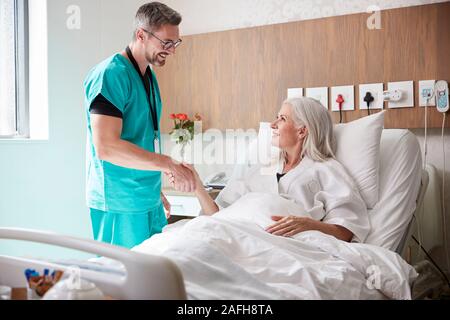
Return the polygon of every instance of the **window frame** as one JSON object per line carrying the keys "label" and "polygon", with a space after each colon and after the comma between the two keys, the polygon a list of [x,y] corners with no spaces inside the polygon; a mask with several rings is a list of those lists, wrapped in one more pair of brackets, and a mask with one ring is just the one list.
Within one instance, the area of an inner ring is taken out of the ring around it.
{"label": "window frame", "polygon": [[29,21],[28,0],[14,0],[14,42],[15,62],[15,105],[13,106],[15,110],[15,134],[4,136],[0,136],[0,139],[26,139],[30,138],[29,95]]}

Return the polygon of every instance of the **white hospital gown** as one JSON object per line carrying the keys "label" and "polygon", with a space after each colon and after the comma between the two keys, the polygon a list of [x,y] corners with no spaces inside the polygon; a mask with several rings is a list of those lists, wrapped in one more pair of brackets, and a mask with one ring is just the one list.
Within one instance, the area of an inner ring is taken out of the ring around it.
{"label": "white hospital gown", "polygon": [[[217,197],[216,202],[220,207],[225,208],[229,206],[246,194],[254,192],[276,194],[293,201],[305,210],[308,215],[315,219],[327,223],[344,227],[354,234],[352,242],[364,242],[370,230],[370,225],[367,208],[359,193],[357,186],[341,164],[337,161],[332,159],[325,162],[317,162],[305,157],[298,166],[287,173],[278,183],[275,171],[281,172],[283,167],[281,161],[273,173],[264,172],[261,165],[250,166],[246,165],[239,172],[234,174],[227,185]],[[274,212],[274,215],[280,214]]]}

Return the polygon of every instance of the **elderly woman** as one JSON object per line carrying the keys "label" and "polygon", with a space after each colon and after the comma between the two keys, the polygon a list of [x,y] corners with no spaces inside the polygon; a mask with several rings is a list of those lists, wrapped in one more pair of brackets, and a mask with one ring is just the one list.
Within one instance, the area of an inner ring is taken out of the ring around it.
{"label": "elderly woman", "polygon": [[308,98],[297,98],[287,100],[283,103],[276,119],[271,126],[273,130],[272,144],[281,150],[281,157],[278,173],[270,177],[260,171],[261,167],[256,167],[250,170],[240,177],[234,177],[214,202],[205,190],[198,174],[196,174],[196,193],[205,215],[213,215],[223,208],[228,207],[247,193],[256,192],[273,192],[266,186],[275,185],[275,191],[281,196],[292,200],[301,205],[307,215],[286,215],[285,213],[273,212],[272,219],[274,223],[267,227],[266,231],[277,236],[292,237],[301,232],[312,230],[323,232],[344,241],[363,242],[369,233],[370,229],[366,206],[355,184],[344,168],[334,157],[335,141],[332,121],[328,112],[318,101]]}

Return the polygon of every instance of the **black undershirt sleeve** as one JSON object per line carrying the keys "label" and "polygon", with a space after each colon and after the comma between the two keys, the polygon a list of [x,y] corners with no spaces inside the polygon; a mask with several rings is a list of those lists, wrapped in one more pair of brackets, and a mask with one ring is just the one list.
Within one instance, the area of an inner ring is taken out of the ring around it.
{"label": "black undershirt sleeve", "polygon": [[123,115],[121,111],[110,102],[101,94],[99,94],[94,100],[91,104],[90,109],[91,110],[89,110],[91,114],[96,114],[110,116],[123,119]]}

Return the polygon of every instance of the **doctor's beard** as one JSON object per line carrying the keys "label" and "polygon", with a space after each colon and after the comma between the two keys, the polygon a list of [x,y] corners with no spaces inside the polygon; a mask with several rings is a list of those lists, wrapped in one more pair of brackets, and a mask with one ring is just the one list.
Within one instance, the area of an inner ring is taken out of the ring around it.
{"label": "doctor's beard", "polygon": [[149,54],[146,58],[149,63],[153,65],[158,67],[162,67],[165,65],[168,54],[167,54],[163,52],[158,52],[160,53],[154,53],[150,58],[150,55]]}

